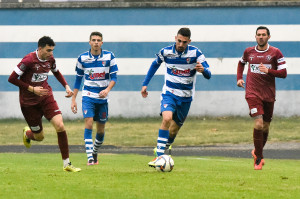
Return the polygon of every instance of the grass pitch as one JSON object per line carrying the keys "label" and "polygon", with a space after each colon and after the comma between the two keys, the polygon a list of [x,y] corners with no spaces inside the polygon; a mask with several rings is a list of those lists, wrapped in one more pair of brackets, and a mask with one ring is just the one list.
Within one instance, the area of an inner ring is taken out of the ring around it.
{"label": "grass pitch", "polygon": [[[243,143],[252,143],[253,126],[254,122],[250,117],[216,117],[218,118],[202,117],[198,118],[194,117],[188,117],[180,131],[175,141],[174,146],[185,145],[193,146],[230,143],[232,144]],[[155,146],[159,129],[161,122],[161,118],[143,118],[135,119],[111,118],[106,125],[105,145],[126,146]],[[300,125],[300,117],[293,117],[289,118],[274,118],[270,127],[269,142],[284,142],[300,140]],[[4,120],[0,120],[0,145],[23,145],[22,138],[23,134],[22,130],[26,123],[24,120],[16,119],[8,119]],[[84,120],[74,120],[72,121],[64,121],[70,145],[80,145],[84,144],[83,138],[84,132]],[[42,144],[57,145],[57,136],[54,129],[48,121],[43,121],[45,135],[45,139],[41,142],[34,142],[35,145]],[[96,131],[94,123],[93,139]]]}
{"label": "grass pitch", "polygon": [[71,159],[76,167],[82,167],[82,171],[78,173],[69,173],[62,171],[62,164],[59,154],[22,154],[2,153],[0,156],[0,198],[53,198],[57,199],[66,198],[113,198],[127,199],[168,198],[172,199],[211,198],[265,198],[300,198],[300,161],[296,160],[272,160],[266,159],[266,164],[261,172],[253,170],[253,159],[243,159],[212,157],[173,157],[175,164],[173,172],[164,173],[158,172],[154,169],[147,166],[147,163],[152,157],[139,155],[119,155],[105,154],[100,156],[101,160],[99,165],[87,166],[86,161],[85,154],[71,154]]}

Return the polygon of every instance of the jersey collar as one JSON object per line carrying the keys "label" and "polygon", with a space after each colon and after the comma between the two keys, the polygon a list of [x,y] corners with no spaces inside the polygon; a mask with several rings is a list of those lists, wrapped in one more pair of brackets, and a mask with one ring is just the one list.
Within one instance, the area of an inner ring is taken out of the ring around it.
{"label": "jersey collar", "polygon": [[49,60],[43,60],[39,58],[38,53],[38,49],[36,49],[35,54],[36,52],[36,56],[40,62],[47,62]]}
{"label": "jersey collar", "polygon": [[176,54],[180,55],[187,54],[187,53],[189,46],[190,45],[188,45],[183,53],[181,53],[181,54],[176,51],[176,44],[177,43],[173,44],[173,53]]}
{"label": "jersey collar", "polygon": [[268,44],[267,48],[265,48],[267,49],[262,51],[257,49],[257,47],[258,45],[255,46],[255,50],[258,52],[263,53],[261,52],[265,52],[269,50],[270,45]]}
{"label": "jersey collar", "polygon": [[[94,55],[91,53],[91,48],[89,51],[89,57],[92,58],[96,59]],[[102,58],[103,56],[103,52],[101,47],[101,52],[99,56],[96,57],[98,58]]]}

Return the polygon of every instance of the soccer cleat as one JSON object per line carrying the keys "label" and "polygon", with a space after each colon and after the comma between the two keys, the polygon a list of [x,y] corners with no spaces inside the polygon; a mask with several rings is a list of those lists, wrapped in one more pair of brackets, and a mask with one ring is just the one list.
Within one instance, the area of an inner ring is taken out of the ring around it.
{"label": "soccer cleat", "polygon": [[93,165],[94,165],[94,160],[93,159],[89,159],[87,163],[88,166]]}
{"label": "soccer cleat", "polygon": [[262,159],[261,158],[257,158],[255,163],[254,166],[254,170],[262,170],[263,164],[262,163]]}
{"label": "soccer cleat", "polygon": [[78,172],[82,170],[79,168],[74,167],[71,163],[70,161],[67,166],[63,168],[64,171],[71,172]]}
{"label": "soccer cleat", "polygon": [[157,152],[157,148],[156,146],[153,150],[153,153],[155,157],[158,157]]}
{"label": "soccer cleat", "polygon": [[99,154],[94,154],[93,152],[92,156],[93,154],[94,164],[97,165],[99,164],[97,156]]}
{"label": "soccer cleat", "polygon": [[169,156],[171,156],[172,149],[172,145],[170,145],[165,148],[169,150]]}
{"label": "soccer cleat", "polygon": [[149,167],[151,167],[155,168],[155,164],[158,159],[158,157],[155,157],[153,160],[148,163]]}
{"label": "soccer cleat", "polygon": [[[254,148],[251,152],[252,155],[254,159],[254,166],[257,158],[257,156],[255,154],[255,150]],[[263,158],[261,160],[262,162],[262,166],[264,166],[265,162]]]}
{"label": "soccer cleat", "polygon": [[30,130],[31,129],[27,126],[23,128],[23,142],[26,148],[30,148],[31,146],[31,142],[30,144],[31,140],[27,138],[26,133],[29,129]]}

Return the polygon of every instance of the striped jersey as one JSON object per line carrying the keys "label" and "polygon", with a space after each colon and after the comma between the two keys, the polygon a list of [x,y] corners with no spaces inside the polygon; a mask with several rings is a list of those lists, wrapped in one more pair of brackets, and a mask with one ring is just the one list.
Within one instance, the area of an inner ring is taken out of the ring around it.
{"label": "striped jersey", "polygon": [[[205,57],[202,53],[196,46],[188,45],[184,52],[181,54],[177,52],[175,44],[161,49],[157,55],[156,61],[159,66],[163,62],[165,62],[165,76],[164,85],[162,91],[163,94],[170,94],[175,96],[179,100],[185,102],[191,102],[194,95],[196,79],[196,72],[195,66],[197,65],[197,61],[201,63],[205,69],[203,73],[204,77],[208,79],[210,78],[209,66],[206,61]],[[148,74],[143,84],[144,86],[148,84],[147,79]]]}
{"label": "striped jersey", "polygon": [[84,84],[82,92],[83,99],[87,98],[93,102],[98,103],[107,103],[108,95],[104,98],[99,98],[99,93],[103,90],[107,88],[111,80],[111,74],[117,74],[118,70],[114,54],[110,51],[102,50],[101,54],[97,56],[92,55],[90,51],[83,53],[78,57],[76,67],[77,76],[81,76],[84,77]]}

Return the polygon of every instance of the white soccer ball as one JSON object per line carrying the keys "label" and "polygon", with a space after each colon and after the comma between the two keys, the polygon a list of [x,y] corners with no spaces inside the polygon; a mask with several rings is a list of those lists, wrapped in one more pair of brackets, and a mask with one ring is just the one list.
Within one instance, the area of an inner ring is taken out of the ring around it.
{"label": "white soccer ball", "polygon": [[158,157],[155,163],[155,167],[157,171],[164,172],[171,172],[174,166],[174,160],[168,155],[162,155]]}

